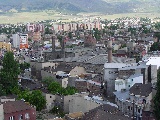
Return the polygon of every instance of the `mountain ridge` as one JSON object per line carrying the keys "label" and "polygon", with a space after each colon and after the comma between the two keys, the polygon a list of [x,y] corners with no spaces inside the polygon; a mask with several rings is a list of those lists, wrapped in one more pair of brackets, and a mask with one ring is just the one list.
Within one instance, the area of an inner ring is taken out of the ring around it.
{"label": "mountain ridge", "polygon": [[98,12],[108,14],[128,13],[137,12],[159,12],[159,9],[160,1],[156,0],[20,0],[22,1],[16,0],[0,0],[0,10],[4,12],[8,11],[13,8],[19,11],[23,11],[22,8],[25,8],[26,11],[37,10],[41,10],[52,9],[57,11],[76,12],[76,13],[81,12]]}

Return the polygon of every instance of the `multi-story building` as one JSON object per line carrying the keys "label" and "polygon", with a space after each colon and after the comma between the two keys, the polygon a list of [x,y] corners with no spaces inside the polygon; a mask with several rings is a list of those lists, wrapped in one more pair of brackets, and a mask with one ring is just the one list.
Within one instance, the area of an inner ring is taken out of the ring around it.
{"label": "multi-story building", "polygon": [[41,39],[41,33],[38,31],[37,31],[33,33],[33,41],[40,41]]}
{"label": "multi-story building", "polygon": [[0,42],[0,49],[4,50],[11,51],[11,43],[4,42]]}
{"label": "multi-story building", "polygon": [[28,34],[21,34],[20,37],[20,49],[25,49],[29,47],[28,42]]}
{"label": "multi-story building", "polygon": [[40,32],[44,32],[44,25],[43,24],[39,24],[29,23],[25,26],[27,27],[27,31],[35,32],[33,31],[38,30]]}
{"label": "multi-story building", "polygon": [[13,47],[18,48],[20,47],[20,38],[19,34],[14,34],[12,35],[13,41]]}

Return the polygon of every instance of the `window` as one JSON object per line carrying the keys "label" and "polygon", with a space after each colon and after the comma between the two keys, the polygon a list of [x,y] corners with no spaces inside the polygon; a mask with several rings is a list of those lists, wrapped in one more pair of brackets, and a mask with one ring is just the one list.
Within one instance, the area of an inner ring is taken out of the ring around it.
{"label": "window", "polygon": [[26,113],[25,115],[25,119],[29,119],[29,113]]}
{"label": "window", "polygon": [[9,120],[15,120],[15,118],[16,117],[13,116],[9,117]]}
{"label": "window", "polygon": [[52,96],[49,97],[52,98]]}
{"label": "window", "polygon": [[130,85],[127,86],[130,87]]}
{"label": "window", "polygon": [[130,106],[128,106],[128,110],[130,110]]}
{"label": "window", "polygon": [[19,118],[19,120],[22,120],[23,119],[23,115],[20,115]]}

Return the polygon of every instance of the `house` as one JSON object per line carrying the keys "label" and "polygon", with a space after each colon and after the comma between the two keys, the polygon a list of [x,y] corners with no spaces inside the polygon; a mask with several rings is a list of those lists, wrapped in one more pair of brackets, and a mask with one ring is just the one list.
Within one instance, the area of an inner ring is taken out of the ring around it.
{"label": "house", "polygon": [[5,102],[3,103],[4,115],[4,120],[17,120],[21,119],[26,120],[30,119],[31,120],[36,120],[36,110],[35,108],[20,100],[16,101],[11,101]]}
{"label": "house", "polygon": [[123,115],[123,113],[121,112],[115,107],[105,104],[106,105],[102,105],[97,107],[93,109],[88,112],[85,113],[83,118],[81,119],[84,120],[130,120],[130,118]]}

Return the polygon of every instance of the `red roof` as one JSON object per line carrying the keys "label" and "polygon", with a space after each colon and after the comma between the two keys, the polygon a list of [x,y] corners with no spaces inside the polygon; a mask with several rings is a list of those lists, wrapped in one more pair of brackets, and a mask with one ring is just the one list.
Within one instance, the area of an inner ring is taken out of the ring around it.
{"label": "red roof", "polygon": [[16,101],[10,101],[3,103],[4,113],[5,114],[7,114],[17,112],[26,110],[31,109],[32,109],[32,107],[28,105],[24,102],[20,100]]}

